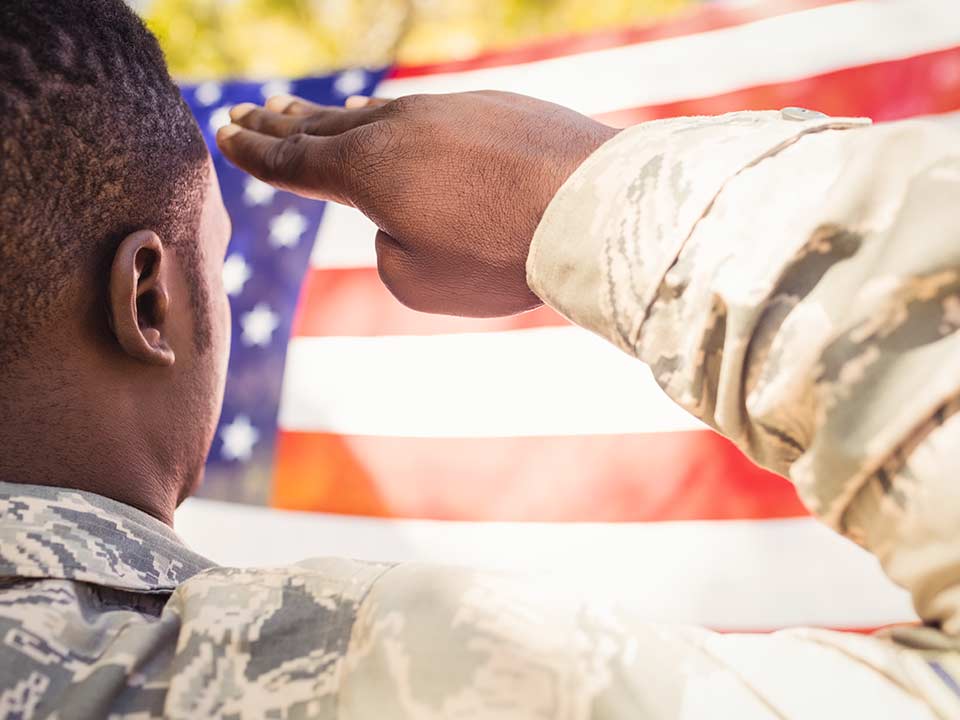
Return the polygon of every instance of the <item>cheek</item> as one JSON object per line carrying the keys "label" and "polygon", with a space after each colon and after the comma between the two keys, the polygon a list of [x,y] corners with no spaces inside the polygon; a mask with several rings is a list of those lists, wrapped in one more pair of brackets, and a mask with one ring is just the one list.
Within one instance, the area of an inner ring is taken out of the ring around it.
{"label": "cheek", "polygon": [[223,284],[223,264],[211,257],[207,259],[207,275],[209,298],[209,311],[210,315],[208,319],[212,332],[212,360],[215,366],[221,398],[226,375],[231,346],[231,306]]}
{"label": "cheek", "polygon": [[208,265],[205,269],[205,280],[207,297],[205,322],[210,332],[210,341],[205,360],[206,371],[206,390],[210,398],[211,408],[218,416],[223,400],[231,342],[231,314],[229,301],[224,289],[222,279],[222,270],[211,258],[207,258]]}
{"label": "cheek", "polygon": [[219,390],[219,394],[222,400],[223,391],[229,361],[231,346],[231,308],[225,293],[220,289],[217,295],[212,321],[214,328],[214,348]]}

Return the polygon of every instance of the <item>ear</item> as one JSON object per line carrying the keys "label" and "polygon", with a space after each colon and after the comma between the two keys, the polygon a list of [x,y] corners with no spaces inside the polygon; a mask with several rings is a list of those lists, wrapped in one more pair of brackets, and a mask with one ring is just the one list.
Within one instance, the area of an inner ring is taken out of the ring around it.
{"label": "ear", "polygon": [[175,355],[167,340],[165,332],[169,306],[168,268],[164,256],[163,243],[157,234],[147,229],[128,235],[120,244],[114,257],[109,282],[109,314],[113,331],[122,349],[131,357],[141,362],[161,366],[172,366],[175,361]]}

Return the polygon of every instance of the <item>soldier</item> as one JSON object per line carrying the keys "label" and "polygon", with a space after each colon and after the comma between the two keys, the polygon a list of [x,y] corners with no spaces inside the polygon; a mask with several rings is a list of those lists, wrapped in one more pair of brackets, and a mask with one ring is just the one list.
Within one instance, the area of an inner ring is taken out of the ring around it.
{"label": "soldier", "polygon": [[0,433],[0,717],[459,718],[823,717],[837,716],[954,717],[960,716],[956,529],[960,503],[948,477],[960,447],[956,418],[957,222],[950,222],[960,190],[958,135],[924,123],[882,126],[791,111],[656,122],[618,133],[575,113],[527,98],[486,92],[330,109],[283,97],[266,108],[239,107],[219,140],[231,159],[262,178],[303,194],[355,204],[378,223],[381,276],[402,301],[427,311],[487,315],[521,311],[544,301],[649,363],[672,397],[734,439],[758,461],[791,477],[815,514],[877,554],[892,578],[910,590],[925,625],[868,637],[809,630],[750,637],[646,624],[629,613],[513,577],[448,568],[319,560],[267,571],[221,568],[184,547],[171,528],[174,507],[196,487],[220,408],[229,324],[219,272],[230,229],[202,140],[167,73],[157,43],[120,0],[5,0],[0,12]]}

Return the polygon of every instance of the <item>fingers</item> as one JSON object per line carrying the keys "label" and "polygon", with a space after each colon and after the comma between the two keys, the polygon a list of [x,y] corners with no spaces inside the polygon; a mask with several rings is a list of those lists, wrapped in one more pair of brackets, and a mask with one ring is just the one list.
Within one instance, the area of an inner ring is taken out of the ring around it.
{"label": "fingers", "polygon": [[414,310],[420,310],[426,307],[420,296],[426,283],[415,282],[419,274],[417,264],[398,241],[381,229],[376,234],[375,243],[378,273],[381,280],[390,293],[402,304]]}
{"label": "fingers", "polygon": [[284,137],[299,133],[314,135],[334,135],[346,132],[376,119],[374,112],[380,105],[372,104],[361,107],[349,108],[329,107],[314,105],[315,110],[309,114],[276,112],[267,108],[261,108],[251,103],[244,103],[231,108],[230,117],[233,122],[247,129],[277,137]]}
{"label": "fingers", "polygon": [[338,157],[338,139],[328,137],[313,137],[302,134],[277,137],[251,130],[236,124],[229,124],[217,132],[217,143],[224,155],[236,166],[265,182],[309,198],[334,201],[349,204]]}
{"label": "fingers", "polygon": [[261,108],[249,103],[235,106],[230,112],[231,120],[236,124],[253,131],[278,137],[284,137],[300,133],[319,136],[328,135],[335,135],[346,132],[374,120],[373,108],[346,109],[330,107],[321,109],[309,115],[288,115]]}
{"label": "fingers", "polygon": [[392,101],[384,98],[370,97],[359,95],[355,95],[347,98],[344,104],[344,108],[353,109],[368,107],[380,107]]}
{"label": "fingers", "polygon": [[344,149],[349,146],[355,149],[345,154],[356,160],[357,149],[366,149],[367,143],[359,142],[359,127],[373,123],[381,117],[380,109],[391,101],[378,98],[351,98],[347,108],[323,106],[289,95],[270,97],[263,109],[251,103],[238,104],[230,112],[232,123],[218,131],[217,142],[224,155],[237,166],[265,182],[307,197],[351,204],[347,186],[358,187],[356,167],[362,163],[344,161]]}
{"label": "fingers", "polygon": [[278,137],[283,137],[298,132],[302,118],[291,115],[285,115],[260,108],[252,103],[244,103],[235,106],[230,110],[229,115],[232,122],[249,130]]}
{"label": "fingers", "polygon": [[328,106],[323,106],[295,96],[286,94],[271,96],[266,102],[265,107],[270,111],[284,114],[295,115],[307,115],[322,110],[327,109]]}
{"label": "fingers", "polygon": [[[266,108],[274,112],[291,115],[307,115],[322,110],[329,109],[330,106],[320,105],[296,96],[285,94],[269,97],[265,104]],[[390,103],[391,99],[354,95],[346,99],[344,106],[349,109],[354,109],[366,107],[378,107]]]}

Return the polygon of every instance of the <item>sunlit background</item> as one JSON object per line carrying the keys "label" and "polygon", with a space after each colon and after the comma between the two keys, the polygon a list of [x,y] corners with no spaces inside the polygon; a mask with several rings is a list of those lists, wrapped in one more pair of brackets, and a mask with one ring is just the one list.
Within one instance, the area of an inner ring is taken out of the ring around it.
{"label": "sunlit background", "polygon": [[252,77],[297,76],[351,66],[373,67],[393,61],[405,64],[457,59],[535,39],[648,23],[675,13],[692,0],[145,0],[136,4],[162,41],[175,74],[184,79],[205,79],[232,76]]}

